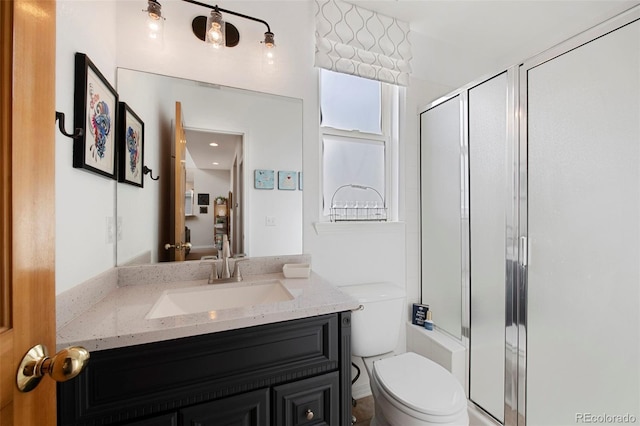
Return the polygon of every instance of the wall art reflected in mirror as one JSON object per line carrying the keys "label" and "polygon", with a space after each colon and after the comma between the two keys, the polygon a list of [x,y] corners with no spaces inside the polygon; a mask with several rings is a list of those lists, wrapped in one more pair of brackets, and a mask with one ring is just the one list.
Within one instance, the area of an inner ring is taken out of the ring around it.
{"label": "wall art reflected in mirror", "polygon": [[[117,88],[120,99],[131,107],[145,124],[145,150],[144,165],[154,170],[161,178],[157,181],[146,180],[143,188],[120,184],[117,189],[117,218],[118,224],[117,265],[126,265],[178,260],[198,260],[205,256],[215,256],[224,236],[229,239],[232,254],[254,256],[302,254],[302,191],[265,191],[254,188],[254,170],[261,169],[302,171],[302,100],[121,68],[117,71]],[[199,194],[209,194],[207,206],[199,203]],[[183,247],[188,242],[192,246],[177,254],[174,246]]]}

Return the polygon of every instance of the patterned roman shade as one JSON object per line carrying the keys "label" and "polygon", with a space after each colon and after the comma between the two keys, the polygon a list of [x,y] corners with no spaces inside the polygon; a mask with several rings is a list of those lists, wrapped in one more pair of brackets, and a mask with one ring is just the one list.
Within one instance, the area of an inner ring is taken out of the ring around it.
{"label": "patterned roman shade", "polygon": [[316,0],[316,41],[315,64],[318,67],[402,86],[409,86],[411,47],[408,39],[409,29],[408,23],[338,0]]}

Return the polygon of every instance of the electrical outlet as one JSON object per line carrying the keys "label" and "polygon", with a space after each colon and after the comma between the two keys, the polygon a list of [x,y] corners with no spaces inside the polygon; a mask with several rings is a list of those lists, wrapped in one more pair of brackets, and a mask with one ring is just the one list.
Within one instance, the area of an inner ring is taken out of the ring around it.
{"label": "electrical outlet", "polygon": [[266,226],[276,226],[276,218],[272,216],[266,216],[265,221]]}
{"label": "electrical outlet", "polygon": [[108,244],[112,244],[115,242],[116,232],[116,226],[114,217],[106,217],[106,243]]}

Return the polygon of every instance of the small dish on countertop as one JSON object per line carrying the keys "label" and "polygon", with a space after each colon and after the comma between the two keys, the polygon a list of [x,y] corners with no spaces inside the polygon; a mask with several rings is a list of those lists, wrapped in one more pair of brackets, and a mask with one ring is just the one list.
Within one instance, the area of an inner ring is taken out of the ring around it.
{"label": "small dish on countertop", "polygon": [[283,267],[283,273],[286,278],[309,278],[311,270],[309,263],[301,263],[299,264],[285,264]]}

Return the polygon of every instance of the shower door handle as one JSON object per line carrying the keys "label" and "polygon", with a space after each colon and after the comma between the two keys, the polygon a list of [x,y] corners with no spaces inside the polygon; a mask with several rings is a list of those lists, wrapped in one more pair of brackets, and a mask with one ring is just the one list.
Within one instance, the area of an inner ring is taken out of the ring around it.
{"label": "shower door handle", "polygon": [[528,256],[529,252],[528,247],[528,238],[525,236],[521,236],[519,240],[520,242],[519,250],[520,254],[521,264],[524,268],[528,266]]}

